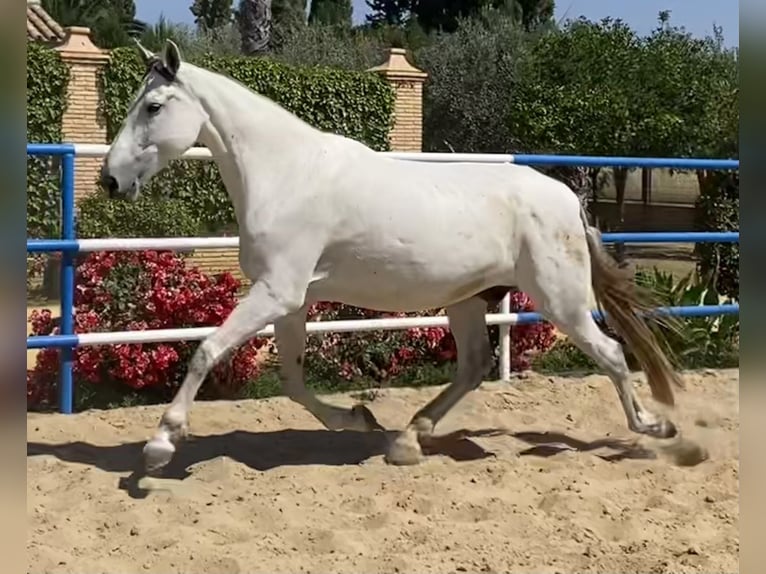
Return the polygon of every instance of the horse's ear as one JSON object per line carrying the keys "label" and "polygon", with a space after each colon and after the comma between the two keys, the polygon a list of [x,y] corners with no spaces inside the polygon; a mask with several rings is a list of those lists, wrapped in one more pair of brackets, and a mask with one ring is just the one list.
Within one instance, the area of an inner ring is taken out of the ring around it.
{"label": "horse's ear", "polygon": [[141,57],[143,61],[144,65],[148,67],[156,58],[154,54],[143,46],[138,39],[134,38],[134,41]]}
{"label": "horse's ear", "polygon": [[167,38],[162,59],[164,68],[174,77],[177,73],[181,64],[181,57],[179,47],[171,40]]}

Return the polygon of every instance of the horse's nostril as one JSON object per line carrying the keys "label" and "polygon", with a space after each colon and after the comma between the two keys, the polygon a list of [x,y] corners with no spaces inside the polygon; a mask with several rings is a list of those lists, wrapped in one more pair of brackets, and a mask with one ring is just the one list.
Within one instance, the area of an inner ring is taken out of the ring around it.
{"label": "horse's nostril", "polygon": [[103,176],[101,182],[102,187],[108,192],[109,197],[114,197],[119,190],[119,185],[116,179],[112,176]]}

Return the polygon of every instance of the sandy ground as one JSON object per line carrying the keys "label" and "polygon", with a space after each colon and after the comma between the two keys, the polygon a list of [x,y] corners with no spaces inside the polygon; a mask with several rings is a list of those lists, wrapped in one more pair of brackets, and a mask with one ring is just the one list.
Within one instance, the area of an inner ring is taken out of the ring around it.
{"label": "sandy ground", "polygon": [[[532,374],[508,384],[487,383],[452,411],[438,428],[441,435],[469,428],[464,438],[445,438],[422,464],[412,467],[390,467],[382,461],[388,433],[325,432],[303,409],[283,398],[232,403],[196,403],[191,418],[193,438],[183,446],[164,478],[140,482],[160,489],[144,490],[128,478],[161,412],[159,407],[93,411],[72,416],[28,414],[28,537],[29,573],[129,572],[227,574],[301,572],[376,573],[421,572],[738,572],[738,371],[689,373],[674,417],[686,436],[706,446],[711,457],[696,466],[677,466],[655,440],[642,439],[632,447],[595,447],[594,440],[630,439],[612,386],[605,377],[553,378]],[[387,389],[367,404],[386,428],[397,429],[439,389]],[[567,443],[577,450],[542,447],[540,443]],[[327,398],[349,406],[355,399],[342,395]]]}

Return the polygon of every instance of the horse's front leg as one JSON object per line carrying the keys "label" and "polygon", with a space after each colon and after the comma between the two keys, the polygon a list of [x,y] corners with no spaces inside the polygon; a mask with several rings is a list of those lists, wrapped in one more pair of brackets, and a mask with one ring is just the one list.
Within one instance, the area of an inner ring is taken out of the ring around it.
{"label": "horse's front leg", "polygon": [[285,316],[274,322],[276,345],[280,360],[280,372],[283,392],[288,397],[305,408],[321,423],[330,430],[350,430],[363,431],[384,430],[366,406],[358,404],[349,409],[343,408],[329,404],[321,400],[310,390],[306,388],[304,380],[304,358],[306,335],[306,327],[305,323],[307,309],[305,305],[300,311]]}
{"label": "horse's front leg", "polygon": [[301,308],[306,291],[305,286],[286,285],[271,281],[259,280],[252,287],[249,293],[218,328],[200,344],[192,358],[184,381],[162,417],[158,428],[152,439],[145,446],[143,450],[145,468],[148,472],[164,467],[171,459],[179,442],[186,434],[188,423],[188,414],[199,388],[209,372],[223,356],[245,342],[270,323]]}

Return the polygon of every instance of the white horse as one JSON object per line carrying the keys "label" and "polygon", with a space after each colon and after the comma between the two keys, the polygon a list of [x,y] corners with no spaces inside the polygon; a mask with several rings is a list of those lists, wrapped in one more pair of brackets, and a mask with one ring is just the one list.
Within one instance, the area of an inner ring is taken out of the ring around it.
{"label": "white horse", "polygon": [[219,328],[200,344],[191,361],[184,382],[163,415],[155,435],[144,447],[144,463],[148,472],[166,466],[187,430],[188,412],[208,371],[227,353],[273,322],[284,394],[310,411],[327,429],[381,430],[370,410],[359,404],[348,410],[325,403],[304,386],[303,365],[306,308],[315,301],[334,301],[382,311],[410,311],[445,307],[458,352],[456,380],[417,413],[391,443],[384,458],[392,464],[416,464],[437,422],[488,374],[493,362],[484,314],[514,286],[531,295],[542,314],[607,371],[616,388],[630,430],[658,438],[671,438],[678,432],[672,422],[646,409],[634,394],[621,345],[600,330],[589,309],[589,286],[617,330],[631,346],[647,375],[654,399],[673,406],[672,384],[682,384],[640,314],[645,308],[629,271],[620,270],[603,249],[598,231],[590,226],[575,194],[565,185],[526,166],[459,163],[436,164],[390,159],[351,139],[317,130],[271,101],[231,79],[182,61],[177,45],[168,41],[160,57],[138,46],[147,67],[146,77],[103,164],[100,183],[111,197],[137,198],[141,185],[199,141],[210,149],[232,202],[239,226],[241,269],[253,283],[249,293]]}

